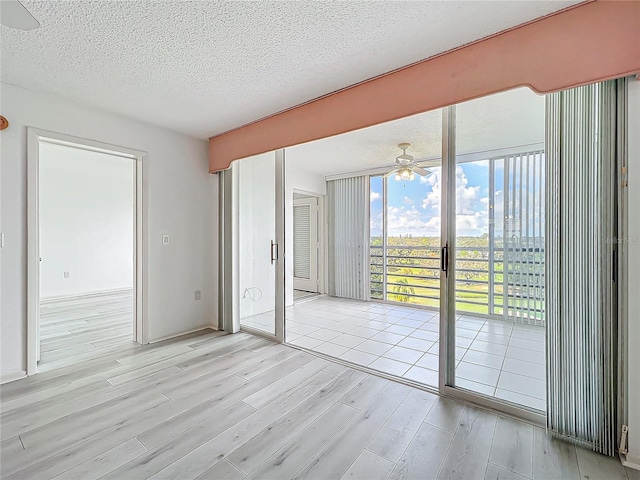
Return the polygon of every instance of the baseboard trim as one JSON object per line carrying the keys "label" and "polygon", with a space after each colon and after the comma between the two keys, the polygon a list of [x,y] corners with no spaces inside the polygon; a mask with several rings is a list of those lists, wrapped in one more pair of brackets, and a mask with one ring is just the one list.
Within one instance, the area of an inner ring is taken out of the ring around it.
{"label": "baseboard trim", "polygon": [[218,329],[210,325],[205,325],[203,326],[186,331],[155,339],[149,341],[149,344],[157,343],[175,338],[185,335],[200,331],[207,330],[218,331]]}
{"label": "baseboard trim", "polygon": [[19,380],[27,377],[27,373],[26,370],[21,370],[23,371],[15,372],[10,374],[4,375],[0,378],[0,384],[4,384]]}
{"label": "baseboard trim", "polygon": [[623,465],[623,466],[634,469],[639,470],[640,470],[640,457],[627,453],[628,454],[624,454],[620,453],[620,459]]}
{"label": "baseboard trim", "polygon": [[58,301],[63,301],[71,299],[80,298],[89,298],[94,297],[105,296],[130,292],[133,294],[133,286],[128,288],[123,288],[86,292],[77,294],[46,297],[41,298],[40,303],[43,304],[54,303]]}

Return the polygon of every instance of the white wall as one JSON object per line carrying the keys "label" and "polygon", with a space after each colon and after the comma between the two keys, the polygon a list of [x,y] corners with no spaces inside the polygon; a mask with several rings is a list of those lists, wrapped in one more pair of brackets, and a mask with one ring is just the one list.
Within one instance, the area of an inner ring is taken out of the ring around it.
{"label": "white wall", "polygon": [[628,404],[629,416],[628,420],[629,432],[628,444],[629,448],[629,460],[640,465],[640,318],[640,297],[638,293],[640,289],[640,216],[637,209],[640,204],[640,135],[640,81],[629,81],[629,120],[627,137],[629,142],[628,197],[629,212],[628,221],[628,313],[629,320],[628,339],[628,387],[629,393]]}
{"label": "white wall", "polygon": [[[26,370],[26,272],[27,126],[35,127],[148,152],[144,174],[147,184],[147,219],[149,242],[147,246],[148,281],[146,292],[148,303],[149,337],[151,341],[217,323],[216,286],[217,239],[215,235],[217,218],[217,177],[208,174],[208,145],[206,141],[183,136],[161,128],[71,102],[59,97],[1,84],[0,91],[2,114],[10,121],[10,127],[1,133],[1,230],[5,236],[5,245],[1,250],[1,329],[0,376],[9,378]],[[161,240],[164,233],[171,235],[171,245],[163,246]],[[194,292],[197,288],[202,291],[202,300],[194,302]]]}
{"label": "white wall", "polygon": [[275,154],[271,152],[241,160],[233,164],[234,172],[238,174],[239,196],[238,212],[239,294],[239,319],[275,310],[276,265],[271,263],[271,240],[276,241],[276,231],[275,216],[276,212],[275,197]]}
{"label": "white wall", "polygon": [[40,147],[39,163],[40,279],[40,298],[72,295],[133,287],[134,203],[135,163],[133,159],[54,144],[42,143]]}
{"label": "white wall", "polygon": [[[306,193],[323,197],[326,195],[326,182],[323,175],[311,172],[302,168],[299,161],[287,161],[285,156],[285,251],[289,252],[285,266],[285,305],[290,306],[294,304],[293,291],[294,266],[293,261],[293,199],[294,190],[300,192]],[[320,254],[318,258],[320,276],[324,276],[324,255]],[[326,230],[322,227],[318,232],[319,237]]]}

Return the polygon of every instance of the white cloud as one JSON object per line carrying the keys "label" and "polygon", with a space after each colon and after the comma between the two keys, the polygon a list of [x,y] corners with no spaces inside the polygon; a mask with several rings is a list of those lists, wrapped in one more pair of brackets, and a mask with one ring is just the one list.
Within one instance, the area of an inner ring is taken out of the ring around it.
{"label": "white cloud", "polygon": [[433,216],[426,224],[426,226],[431,229],[437,231],[435,232],[440,233],[441,223],[441,217],[439,216]]}
{"label": "white cloud", "polygon": [[[456,210],[458,215],[466,215],[475,213],[473,207],[478,200],[478,196],[481,186],[468,186],[469,181],[461,166],[456,166]],[[442,186],[441,182],[442,180],[441,169],[434,169],[434,173],[428,177],[427,182],[431,185],[432,189],[423,200],[422,204],[422,208],[426,209],[430,207],[435,208],[439,213],[441,208]]]}
{"label": "white cloud", "polygon": [[[441,167],[435,167],[431,176],[420,178],[420,183],[424,185],[426,190],[430,190],[420,202],[419,197],[403,196],[400,205],[389,207],[387,220],[389,236],[407,235],[436,237],[440,235],[441,222],[442,172]],[[457,236],[479,236],[488,232],[488,205],[489,199],[483,189],[482,180],[476,180],[474,176],[467,177],[463,165],[456,166],[456,222]],[[502,210],[502,192],[498,191],[496,195],[495,213],[497,222],[501,220]],[[372,219],[372,229],[381,227],[382,218]]]}
{"label": "white cloud", "polygon": [[381,194],[377,192],[371,192],[370,195],[370,202],[372,203],[380,199],[381,198]]}
{"label": "white cloud", "polygon": [[383,222],[382,213],[381,211],[380,213],[374,216],[371,216],[370,221],[370,230],[371,234],[377,236],[377,235],[381,235],[383,226]]}
{"label": "white cloud", "polygon": [[421,183],[427,183],[431,186],[431,190],[423,200],[422,204],[422,208],[426,209],[430,207],[435,207],[436,212],[440,212],[441,198],[441,167],[433,168],[433,172],[431,176],[421,178]]}
{"label": "white cloud", "polygon": [[481,186],[475,186],[467,187],[468,183],[468,180],[462,168],[459,165],[456,169],[456,211],[458,215],[463,214],[473,214],[473,204],[477,199]]}
{"label": "white cloud", "polygon": [[456,215],[456,234],[459,236],[478,236],[488,232],[487,226],[488,224],[488,216],[486,211],[480,211],[472,214],[460,214]]}
{"label": "white cloud", "polygon": [[420,236],[435,236],[439,235],[439,217],[428,217],[414,206],[407,208],[390,207],[388,213],[387,220],[387,224],[389,235],[393,236],[410,234]]}

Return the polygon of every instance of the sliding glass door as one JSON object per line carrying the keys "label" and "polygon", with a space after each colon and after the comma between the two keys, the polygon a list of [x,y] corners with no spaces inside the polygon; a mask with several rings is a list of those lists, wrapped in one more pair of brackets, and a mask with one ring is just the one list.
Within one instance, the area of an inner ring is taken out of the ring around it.
{"label": "sliding glass door", "polygon": [[[549,408],[550,428],[588,438],[572,421],[575,393],[595,407],[578,412],[583,420],[594,410],[604,424],[611,421],[613,408],[597,402],[603,397],[612,405],[615,398],[615,337],[618,327],[615,315],[617,250],[616,156],[624,146],[617,137],[622,116],[616,109],[623,86],[605,85],[555,97],[547,116],[545,98],[523,88],[470,101],[442,110],[442,137],[435,133],[434,112],[376,128],[375,134],[360,132],[353,141],[342,138],[313,143],[297,155],[304,164],[290,179],[288,205],[295,208],[294,193],[312,186],[323,207],[318,224],[324,231],[316,243],[304,234],[304,211],[298,217],[301,235],[291,240],[304,252],[316,246],[324,296],[288,304],[291,322],[287,342],[410,383],[436,387],[444,393],[540,422]],[[242,160],[233,166],[233,182],[233,248],[223,250],[235,263],[221,277],[221,287],[233,291],[233,319],[238,328],[283,340],[284,321],[283,192],[284,151]],[[313,278],[303,259],[290,265],[290,280]],[[312,163],[308,158],[329,159],[349,151],[329,172],[306,169],[327,167],[321,162]],[[348,159],[365,157],[376,164],[347,167]],[[614,436],[604,439],[600,450],[612,450]],[[406,156],[407,144],[402,140],[411,140],[411,155]],[[552,355],[547,369],[547,346]],[[594,378],[593,389],[584,386]],[[611,427],[600,429],[609,436]]]}
{"label": "sliding glass door", "polygon": [[[524,88],[479,99],[444,109],[441,138],[432,121],[424,129],[420,117],[413,119],[412,139],[416,173],[404,177],[390,165],[370,172],[360,172],[326,181],[327,271],[327,298],[292,307],[292,334],[304,337],[290,340],[296,345],[320,351],[410,381],[437,387],[444,392],[540,415],[546,410],[544,311],[545,248],[544,243],[545,181],[545,99]],[[283,184],[284,151],[244,159],[234,164],[236,207],[234,313],[240,328],[282,340],[284,327]],[[420,155],[424,142],[442,146],[442,157]]]}
{"label": "sliding glass door", "polygon": [[523,88],[471,101],[449,109],[449,123],[454,122],[448,155],[448,189],[447,201],[449,225],[446,234],[449,258],[448,307],[447,316],[449,373],[446,384],[462,390],[538,412],[546,411],[544,308],[545,249],[544,245],[545,179],[544,163],[545,98]]}
{"label": "sliding glass door", "polygon": [[282,249],[283,225],[283,176],[284,154],[282,150],[244,159],[234,163],[233,169],[237,198],[235,242],[237,263],[237,279],[234,298],[235,310],[241,329],[283,340],[284,292],[284,258]]}

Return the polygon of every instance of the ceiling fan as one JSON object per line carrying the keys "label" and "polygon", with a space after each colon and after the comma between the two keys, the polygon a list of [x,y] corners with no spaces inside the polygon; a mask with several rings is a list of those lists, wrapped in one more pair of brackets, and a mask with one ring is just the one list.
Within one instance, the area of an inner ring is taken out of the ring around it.
{"label": "ceiling fan", "polygon": [[414,157],[411,155],[406,153],[406,150],[412,145],[409,143],[402,143],[397,146],[404,152],[396,158],[396,163],[398,167],[382,176],[385,178],[395,174],[395,179],[398,181],[413,181],[416,173],[421,176],[425,177],[431,174],[432,172],[423,168],[414,161]]}
{"label": "ceiling fan", "polygon": [[0,0],[1,8],[0,12],[2,25],[12,28],[22,30],[32,30],[40,27],[39,23],[33,15],[17,0]]}

